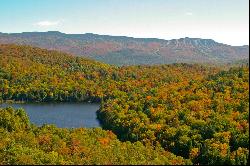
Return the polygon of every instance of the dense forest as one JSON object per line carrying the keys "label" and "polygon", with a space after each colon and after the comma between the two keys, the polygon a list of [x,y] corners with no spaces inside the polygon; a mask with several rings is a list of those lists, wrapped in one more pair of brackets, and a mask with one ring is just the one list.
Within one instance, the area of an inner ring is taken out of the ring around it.
{"label": "dense forest", "polygon": [[46,125],[39,127],[30,124],[28,117],[22,109],[14,110],[12,108],[0,109],[0,141],[0,165],[11,164],[67,164],[65,165],[73,164],[85,164],[89,165],[96,164],[103,164],[107,165],[112,164],[159,164],[163,165],[166,164],[170,165],[177,164],[191,164],[190,160],[184,159],[169,152],[165,151],[160,147],[145,146],[140,142],[130,143],[132,142],[122,142],[117,139],[115,134],[110,131],[105,131],[99,128],[91,129],[80,128],[76,129],[68,129],[58,128],[52,125]]}
{"label": "dense forest", "polygon": [[103,129],[63,129],[52,126],[46,126],[38,127],[30,124],[28,118],[22,110],[15,111],[11,108],[1,109],[0,129],[1,133],[0,152],[1,164],[114,164],[242,164],[246,165],[249,157],[249,69],[248,65],[229,67],[215,67],[193,64],[156,65],[152,66],[144,65],[120,67],[109,65],[84,58],[76,57],[64,53],[26,46],[6,45],[0,45],[0,97],[1,101],[28,102],[82,102],[86,101],[101,102],[101,106],[98,112],[98,117],[103,125]]}

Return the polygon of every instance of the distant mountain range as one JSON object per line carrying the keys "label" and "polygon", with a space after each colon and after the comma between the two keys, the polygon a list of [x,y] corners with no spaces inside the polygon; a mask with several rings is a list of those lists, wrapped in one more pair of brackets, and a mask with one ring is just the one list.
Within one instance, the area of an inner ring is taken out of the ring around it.
{"label": "distant mountain range", "polygon": [[13,43],[15,44],[28,45],[44,48],[51,50],[57,50],[73,54],[79,56],[87,57],[110,64],[123,65],[148,64],[166,64],[183,62],[181,63],[229,63],[241,60],[249,61],[249,45],[239,46],[232,46],[216,42],[211,39],[189,38],[187,37],[178,39],[166,40],[151,38],[136,38],[121,36],[117,36],[99,35],[90,33],[82,34],[67,34],[56,31],[49,31],[47,32],[34,32],[12,33],[11,34],[5,33],[0,33],[0,44]]}

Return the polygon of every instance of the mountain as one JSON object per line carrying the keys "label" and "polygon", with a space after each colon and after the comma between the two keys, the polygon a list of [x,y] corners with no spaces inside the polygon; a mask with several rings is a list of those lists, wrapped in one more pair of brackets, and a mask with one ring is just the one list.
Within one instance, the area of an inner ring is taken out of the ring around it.
{"label": "mountain", "polygon": [[73,54],[75,55],[88,57],[100,61],[111,64],[122,65],[147,64],[158,64],[183,63],[229,63],[241,60],[249,60],[249,45],[239,46],[232,46],[220,43],[217,42],[211,39],[189,38],[188,37],[184,38],[168,40],[149,38],[136,38],[121,36],[117,36],[99,35],[90,33],[82,34],[67,34],[56,31],[49,31],[47,32],[34,32],[12,33],[11,34],[5,33],[0,33],[0,43],[5,44],[10,44],[10,43],[35,46],[52,50],[57,50]]}

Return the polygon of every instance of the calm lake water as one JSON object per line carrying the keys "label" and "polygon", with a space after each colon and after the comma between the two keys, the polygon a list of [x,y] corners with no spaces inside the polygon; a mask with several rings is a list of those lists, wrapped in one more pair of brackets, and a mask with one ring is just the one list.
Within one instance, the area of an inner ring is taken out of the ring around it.
{"label": "calm lake water", "polygon": [[27,103],[23,104],[0,104],[0,107],[13,106],[11,107],[18,108],[24,108],[29,117],[31,122],[37,125],[50,124],[54,124],[58,127],[63,128],[72,128],[85,127],[89,128],[96,127],[100,127],[99,121],[96,118],[96,112],[99,108],[99,104],[87,103]]}

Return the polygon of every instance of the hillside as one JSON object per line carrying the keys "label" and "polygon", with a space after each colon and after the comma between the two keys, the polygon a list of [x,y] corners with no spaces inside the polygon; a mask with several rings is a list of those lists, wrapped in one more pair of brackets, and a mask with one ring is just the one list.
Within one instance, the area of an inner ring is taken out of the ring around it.
{"label": "hillside", "polygon": [[[249,66],[235,67],[228,69],[191,64],[180,64],[145,66],[147,65],[116,67],[84,58],[77,57],[64,53],[26,46],[8,45],[0,45],[0,99],[4,101],[8,100],[30,102],[81,102],[86,101],[101,102],[101,106],[98,112],[98,116],[105,130],[110,130],[111,132],[96,129],[90,130],[82,128],[71,130],[47,126],[39,127],[31,126],[24,112],[19,110],[15,113],[13,109],[0,109],[0,136],[1,140],[0,152],[1,164],[20,164],[24,163],[39,164],[106,164],[126,163],[141,164],[186,164],[190,163],[203,165],[248,164],[249,152]],[[135,159],[130,158],[138,153]]]}
{"label": "hillside", "polygon": [[90,33],[82,34],[67,34],[55,31],[51,31],[47,32],[34,32],[14,33],[10,34],[4,33],[0,33],[0,43],[8,43],[21,44],[35,46],[52,50],[58,50],[80,56],[88,57],[100,61],[110,64],[123,65],[146,64],[157,64],[186,63],[230,63],[234,61],[238,61],[244,59],[249,59],[249,46],[232,46],[216,42],[210,39],[190,38],[183,38],[170,40],[166,40],[149,38],[136,38],[121,36],[117,36],[99,35]]}
{"label": "hillside", "polygon": [[[69,54],[55,51],[49,51],[45,49],[37,48],[29,46],[7,45],[0,45],[0,75],[2,79],[1,81],[4,85],[2,93],[2,98],[5,100],[11,99],[29,101],[74,101],[97,100],[103,97],[113,96],[115,92],[119,90],[126,91],[131,90],[136,87],[155,86],[169,82],[188,79],[191,78],[202,78],[210,73],[218,72],[218,69],[214,68],[205,67],[198,65],[176,64],[172,65],[142,66],[118,67],[102,63],[85,58],[76,57]],[[175,76],[174,72],[180,73]]]}
{"label": "hillside", "polygon": [[117,165],[121,164],[128,165],[158,165],[191,164],[190,160],[183,159],[182,157],[173,155],[172,153],[165,151],[161,148],[156,149],[151,146],[143,146],[143,144],[139,142],[134,143],[126,142],[122,142],[117,139],[116,135],[110,131],[106,131],[99,128],[91,129],[80,128],[78,129],[66,129],[58,128],[53,125],[46,125],[39,127],[31,124],[27,115],[22,109],[15,110],[11,108],[4,109],[0,108],[0,132],[1,130],[0,139],[1,139],[0,143],[0,165],[42,165],[44,164],[51,165]]}

